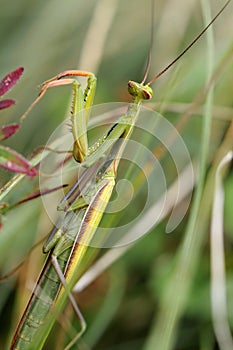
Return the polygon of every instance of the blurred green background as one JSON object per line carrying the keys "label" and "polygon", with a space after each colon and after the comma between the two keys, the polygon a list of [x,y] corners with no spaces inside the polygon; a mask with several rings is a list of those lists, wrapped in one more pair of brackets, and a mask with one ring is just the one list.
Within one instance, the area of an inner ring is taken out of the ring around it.
{"label": "blurred green background", "polygon": [[[102,0],[96,1],[73,0],[9,1],[0,0],[0,77],[20,66],[25,67],[25,73],[17,85],[7,96],[17,99],[17,105],[1,113],[1,124],[16,122],[37,95],[36,86],[56,74],[68,69],[81,69],[93,71],[99,79],[94,103],[130,101],[127,91],[127,80],[141,81],[149,52],[151,29],[151,1]],[[174,323],[168,314],[176,310],[175,296],[178,291],[176,281],[172,284],[176,266],[185,237],[188,215],[173,233],[165,234],[166,219],[148,235],[139,241],[116,263],[105,272],[98,280],[79,296],[78,300],[88,324],[88,329],[83,341],[92,349],[122,350],[127,349],[188,349],[218,349],[213,329],[210,308],[210,278],[209,215],[213,187],[209,187],[210,194],[202,197],[202,208],[206,208],[206,214],[196,219],[196,223],[203,224],[201,233],[202,237],[193,251],[187,252],[193,263],[187,272],[186,281],[190,288],[184,288],[182,311]],[[154,97],[150,106],[158,110],[174,124],[184,123],[181,133],[193,159],[198,160],[201,155],[200,147],[206,85],[209,68],[206,35],[168,72],[154,84]],[[150,77],[157,73],[173,59],[205,27],[200,1],[166,0],[156,0],[153,29],[154,37]],[[232,119],[233,88],[232,83],[233,70],[232,3],[214,24],[214,52],[212,56],[217,78],[212,105],[213,117],[210,146],[207,169],[211,171],[213,158]],[[39,199],[14,210],[3,218],[3,229],[0,234],[0,272],[4,274],[25,258],[34,242],[47,233],[51,226]],[[28,157],[37,146],[44,145],[53,130],[68,115],[71,91],[70,87],[60,87],[50,91],[33,111],[18,133],[5,143]],[[31,255],[17,276],[0,285],[0,349],[5,350],[39,272],[44,258],[39,247]],[[233,177],[230,171],[225,181],[226,189],[225,218],[225,241],[230,321],[233,326],[232,309],[233,276],[232,241],[233,237],[232,206]],[[27,179],[10,194],[9,201],[17,201],[33,186],[33,182]],[[62,349],[58,334],[63,334],[59,325],[44,349]],[[13,176],[9,172],[0,171],[0,186]],[[212,18],[224,2],[214,3],[210,1]],[[185,117],[185,111],[198,96],[197,107]],[[175,171],[168,161],[165,165],[171,179],[175,179]],[[170,295],[168,310],[164,309],[164,295]],[[174,327],[170,334],[169,321]]]}

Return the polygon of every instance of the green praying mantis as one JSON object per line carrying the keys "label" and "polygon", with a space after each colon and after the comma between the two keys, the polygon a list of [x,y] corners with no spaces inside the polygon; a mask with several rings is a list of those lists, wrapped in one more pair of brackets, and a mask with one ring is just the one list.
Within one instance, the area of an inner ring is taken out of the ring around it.
{"label": "green praying mantis", "polygon": [[[65,349],[69,349],[77,340],[85,329],[85,323],[70,292],[76,282],[77,269],[87,249],[87,245],[91,240],[99,224],[112,193],[115,183],[116,173],[120,158],[128,138],[133,129],[134,121],[139,111],[141,100],[152,98],[152,90],[149,85],[138,84],[132,81],[128,84],[130,94],[134,97],[126,113],[106,133],[103,137],[90,147],[87,146],[86,128],[88,117],[88,108],[92,102],[97,78],[91,73],[82,71],[66,71],[44,83],[39,99],[43,96],[47,89],[58,85],[73,84],[72,125],[74,140],[73,154],[75,159],[85,167],[90,168],[89,175],[98,170],[95,179],[89,183],[88,169],[82,176],[88,184],[83,186],[82,193],[88,192],[90,203],[78,192],[72,197],[76,191],[77,184],[73,187],[59,204],[59,209],[67,212],[62,228],[53,230],[44,246],[44,252],[49,254],[41,276],[29,302],[25,315],[28,319],[24,317],[19,325],[11,349],[30,349],[33,338],[38,339],[37,334],[40,324],[46,317],[48,312],[56,298],[63,302],[68,296],[81,323],[81,331]],[[88,77],[87,87],[83,93],[79,84],[73,79],[65,78],[68,76],[84,76]],[[96,169],[98,162],[109,149],[110,155],[99,169]],[[42,294],[47,299],[43,306]],[[85,245],[81,243],[83,236],[85,240]],[[82,120],[75,120],[77,115]],[[43,334],[42,343],[46,339]],[[60,289],[60,282],[64,287]],[[39,349],[43,344],[37,345]],[[41,315],[39,319],[37,314]]]}
{"label": "green praying mantis", "polygon": [[[90,109],[93,103],[96,86],[96,78],[93,73],[81,70],[68,70],[44,82],[40,94],[22,117],[23,119],[40,100],[48,90],[57,86],[72,85],[73,89],[72,112],[73,153],[74,158],[85,170],[76,184],[71,188],[58,205],[59,210],[63,210],[66,214],[60,227],[54,226],[42,250],[47,254],[47,258],[32,294],[14,335],[10,349],[26,350],[31,349],[42,349],[47,337],[51,330],[56,319],[65,306],[68,299],[72,305],[75,313],[80,321],[80,330],[64,349],[69,350],[78,340],[86,328],[85,321],[72,294],[72,290],[77,281],[79,268],[95,232],[99,225],[114,188],[116,175],[121,157],[135,125],[135,121],[140,111],[141,102],[152,98],[153,92],[151,85],[175,63],[203,34],[216,19],[230,2],[229,0],[212,20],[181,54],[146,84],[150,58],[145,75],[141,83],[129,81],[128,90],[132,98],[126,113],[119,118],[100,139],[90,146],[88,142],[87,131]],[[87,86],[83,91],[76,78],[83,77],[87,78]]]}

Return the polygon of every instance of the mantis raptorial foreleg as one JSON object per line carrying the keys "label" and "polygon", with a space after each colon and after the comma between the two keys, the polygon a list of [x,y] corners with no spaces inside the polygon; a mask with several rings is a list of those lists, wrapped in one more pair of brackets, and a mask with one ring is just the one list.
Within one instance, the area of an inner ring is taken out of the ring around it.
{"label": "mantis raptorial foreleg", "polygon": [[[53,77],[42,84],[42,88],[38,96],[21,117],[21,122],[25,119],[34,106],[40,101],[47,91],[48,89],[59,86],[68,85],[73,85],[73,96],[71,112],[72,126],[72,130],[74,141],[73,153],[74,159],[85,167],[89,167],[91,166],[100,159],[104,157],[106,153],[120,137],[122,137],[132,127],[132,118],[134,118],[135,113],[134,108],[121,117],[108,131],[91,146],[88,145],[87,132],[87,125],[96,87],[96,78],[94,74],[86,71],[76,70],[68,70]],[[144,87],[143,93],[139,96],[137,95],[138,87],[134,85],[141,85],[134,82],[129,82],[129,89],[135,101],[131,101],[137,103],[142,99],[150,99],[152,95],[152,89]],[[66,78],[71,76],[76,77],[88,77],[86,89],[83,92],[81,86],[76,79]]]}
{"label": "mantis raptorial foreleg", "polygon": [[[42,84],[42,88],[38,96],[35,100],[29,107],[25,113],[21,116],[21,123],[26,118],[29,113],[33,108],[42,98],[44,96],[48,89],[59,86],[68,85],[73,85],[73,99],[71,112],[72,122],[72,129],[74,140],[73,157],[79,162],[83,162],[84,158],[86,158],[88,154],[87,127],[89,117],[90,107],[92,105],[96,86],[96,78],[94,74],[86,71],[78,70],[70,70],[59,74],[46,81]],[[66,78],[70,76],[77,77],[88,77],[87,86],[83,92],[81,86],[76,79]]]}

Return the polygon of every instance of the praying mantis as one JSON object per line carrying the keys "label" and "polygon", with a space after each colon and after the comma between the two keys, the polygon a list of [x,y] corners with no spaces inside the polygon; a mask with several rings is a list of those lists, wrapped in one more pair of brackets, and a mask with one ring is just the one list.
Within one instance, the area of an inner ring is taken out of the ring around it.
{"label": "praying mantis", "polygon": [[[132,100],[126,113],[120,117],[100,139],[92,145],[88,146],[87,125],[89,117],[89,109],[92,105],[96,86],[96,78],[93,73],[80,70],[72,70],[61,73],[45,82],[38,97],[29,108],[23,117],[33,108],[50,88],[63,85],[72,85],[73,89],[72,114],[72,131],[74,140],[73,153],[74,159],[85,168],[82,178],[78,182],[80,190],[74,185],[59,204],[59,209],[66,212],[64,220],[60,228],[54,227],[44,247],[44,251],[48,256],[35,288],[13,338],[11,348],[20,350],[33,349],[41,349],[57,317],[52,317],[64,308],[65,302],[69,299],[77,316],[80,320],[81,330],[66,347],[67,350],[73,346],[85,330],[86,326],[84,319],[75,301],[71,292],[77,280],[77,271],[90,243],[101,220],[115,185],[115,179],[120,159],[125,147],[134,127],[135,121],[139,113],[142,101],[151,99],[153,95],[151,85],[163,74],[191,47],[216,19],[231,0],[229,0],[208,25],[180,55],[146,84],[147,72],[141,84],[130,80],[127,87]],[[87,87],[83,90],[75,78],[80,76],[87,78]],[[85,240],[85,245],[81,244],[83,236]],[[83,193],[89,195],[83,197]]]}
{"label": "praying mantis", "polygon": [[[128,88],[132,98],[132,102],[129,106],[127,113],[120,118],[107,132],[103,137],[90,147],[87,146],[86,132],[83,133],[88,119],[87,112],[93,98],[96,80],[95,76],[91,73],[83,71],[66,71],[44,83],[39,99],[43,96],[47,89],[58,85],[73,84],[74,91],[72,117],[74,141],[73,157],[84,166],[88,168],[96,165],[106,152],[110,149],[114,155],[101,166],[97,173],[94,186],[95,192],[91,196],[89,204],[81,197],[76,195],[75,200],[70,203],[63,205],[73,194],[72,188],[58,207],[68,211],[66,217],[67,223],[63,224],[62,229],[53,231],[44,247],[44,253],[50,252],[42,274],[34,291],[24,314],[29,316],[29,323],[24,316],[18,327],[11,349],[25,349],[30,348],[33,337],[35,337],[41,322],[36,315],[41,314],[41,320],[45,318],[56,297],[61,300],[68,295],[76,313],[81,322],[83,332],[85,328],[85,323],[74,301],[72,296],[68,290],[73,288],[76,281],[76,270],[86,251],[88,243],[93,236],[111,196],[115,183],[116,172],[121,154],[134,125],[134,121],[139,111],[140,105],[143,99],[150,99],[152,95],[152,90],[149,85],[139,84],[130,80]],[[87,87],[83,94],[80,86],[75,80],[65,78],[68,76],[84,76],[88,77]],[[79,333],[67,347],[68,350],[80,336]],[[46,298],[46,302],[39,303],[41,292]],[[62,281],[63,287],[58,293],[60,281]],[[76,115],[83,117],[83,120],[76,120]],[[116,142],[121,139],[120,145],[115,146]],[[85,237],[85,246],[81,242],[83,237]],[[88,192],[93,191],[88,183]],[[84,113],[80,113],[83,109]],[[70,229],[70,221],[72,225]]]}

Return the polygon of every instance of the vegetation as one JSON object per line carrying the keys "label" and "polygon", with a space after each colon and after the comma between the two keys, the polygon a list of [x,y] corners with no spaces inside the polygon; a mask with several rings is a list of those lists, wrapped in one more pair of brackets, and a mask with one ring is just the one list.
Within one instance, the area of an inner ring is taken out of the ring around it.
{"label": "vegetation", "polygon": [[[157,349],[194,349],[209,350],[218,349],[211,310],[210,288],[211,284],[210,233],[213,198],[216,192],[215,177],[219,163],[227,152],[232,150],[232,74],[233,68],[232,3],[214,24],[211,31],[206,35],[168,72],[155,83],[153,100],[146,106],[158,111],[175,126],[183,138],[191,156],[193,167],[198,174],[188,213],[174,231],[166,235],[167,218],[154,227],[147,235],[128,248],[127,252],[86,289],[78,295],[77,299],[88,325],[83,341],[90,349],[142,349],[146,350]],[[19,123],[19,119],[38,93],[35,87],[52,76],[67,69],[78,68],[94,72],[98,79],[95,104],[128,101],[127,84],[129,80],[142,81],[150,42],[150,2],[110,0],[101,0],[97,2],[47,0],[34,3],[27,0],[18,0],[13,7],[6,3],[1,4],[0,40],[1,44],[1,78],[21,65],[26,71],[11,91],[7,93],[7,98],[16,100],[16,105],[0,111],[1,125]],[[30,253],[31,247],[51,231],[51,223],[43,207],[42,198],[39,197],[16,206],[2,216],[2,227],[0,233],[0,275],[4,275],[28,257],[18,273],[0,284],[0,349],[6,349],[44,261],[40,245]],[[172,1],[156,1],[154,25],[154,41],[150,74],[151,78],[171,61],[200,31],[209,20],[209,7],[204,0],[184,3],[180,0]],[[61,87],[51,90],[33,110],[16,133],[2,144],[16,151],[27,159],[34,157],[34,169],[38,160],[33,152],[37,147],[45,145],[50,135],[68,114],[71,88]],[[229,168],[224,174],[225,199],[224,206],[224,240],[228,310],[232,310],[232,288],[233,284],[232,265],[232,202],[233,180],[232,173]],[[12,205],[31,194],[35,197],[39,187],[38,176],[15,175],[20,179],[2,201]],[[160,150],[156,155],[161,163],[168,185],[175,182],[177,174],[171,155]],[[70,333],[57,324],[44,349],[63,349],[63,341]],[[0,189],[16,174],[5,169],[0,169]],[[211,18],[219,9],[219,4],[211,4]],[[71,318],[74,310],[67,308],[67,314]],[[229,324],[233,327],[233,319],[229,311]],[[186,203],[185,198],[179,205],[180,211]],[[213,217],[221,218],[221,208]]]}

